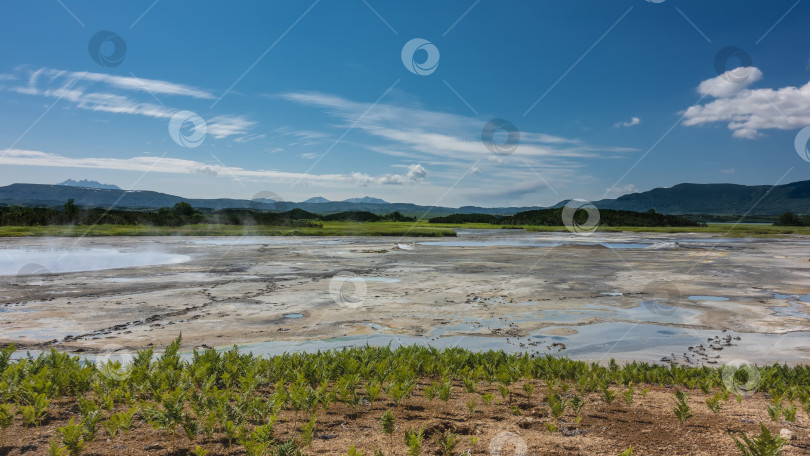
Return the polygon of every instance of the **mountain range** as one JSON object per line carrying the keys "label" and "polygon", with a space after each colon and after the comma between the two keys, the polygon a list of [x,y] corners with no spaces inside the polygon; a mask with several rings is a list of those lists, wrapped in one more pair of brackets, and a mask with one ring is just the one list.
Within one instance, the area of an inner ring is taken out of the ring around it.
{"label": "mountain range", "polygon": [[[460,213],[477,213],[497,215],[511,215],[519,212],[543,208],[538,206],[520,207],[493,207],[465,206],[456,208],[423,206],[409,203],[391,203],[373,197],[354,198],[342,201],[331,201],[323,197],[314,197],[302,202],[275,201],[271,199],[193,199],[151,191],[126,191],[111,185],[88,181],[68,181],[68,185],[16,184],[0,187],[0,205],[16,205],[60,207],[70,198],[79,206],[116,208],[151,209],[170,207],[183,200],[196,208],[207,209],[246,208],[284,211],[298,208],[321,214],[349,211],[367,211],[379,214],[385,214],[396,211],[408,216],[431,217]],[[644,212],[651,209],[664,214],[768,215],[773,216],[789,211],[799,214],[810,214],[810,180],[775,186],[752,186],[732,184],[679,184],[669,188],[660,188],[592,202],[598,208]],[[567,199],[551,207],[565,206]],[[96,188],[95,185],[116,188]]]}

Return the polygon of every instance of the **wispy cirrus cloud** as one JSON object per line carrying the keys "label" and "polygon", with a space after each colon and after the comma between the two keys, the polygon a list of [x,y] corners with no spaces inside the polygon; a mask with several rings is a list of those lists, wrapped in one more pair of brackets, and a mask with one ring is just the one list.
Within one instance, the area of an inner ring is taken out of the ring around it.
{"label": "wispy cirrus cloud", "polygon": [[235,135],[243,135],[252,127],[257,123],[249,120],[243,116],[239,116],[216,116],[207,121],[207,133],[217,138],[222,138]]}
{"label": "wispy cirrus cloud", "polygon": [[[383,103],[373,106],[369,103],[357,102],[339,96],[317,92],[289,92],[280,95],[281,98],[298,104],[322,108],[330,114],[371,135],[388,141],[397,147],[372,146],[379,152],[389,151],[393,155],[419,157],[437,156],[461,160],[491,158],[491,153],[482,142],[481,131],[487,120],[455,114]],[[514,151],[514,156],[526,159],[543,159],[547,163],[569,158],[606,158],[602,152],[631,152],[637,149],[618,147],[593,147],[576,138],[566,138],[535,131],[520,131],[520,146]]]}
{"label": "wispy cirrus cloud", "polygon": [[[160,97],[184,97],[203,100],[215,98],[209,91],[184,84],[179,84],[160,80],[119,76],[88,72],[76,72],[46,68],[31,70],[27,78],[20,78],[28,84],[7,87],[9,90],[21,94],[54,98],[72,103],[75,107],[92,111],[143,116],[162,119],[167,119],[182,109],[164,105]],[[241,115],[232,115],[228,114],[215,116],[207,120],[208,133],[215,138],[223,138],[236,135],[245,135],[256,123]]]}
{"label": "wispy cirrus cloud", "polygon": [[696,126],[720,122],[726,122],[734,137],[744,139],[755,139],[762,136],[761,130],[774,129],[788,130],[802,128],[810,124],[810,82],[800,87],[786,87],[774,89],[765,88],[755,89],[748,88],[763,78],[763,73],[756,67],[748,67],[734,69],[716,77],[705,80],[699,84],[698,90],[703,96],[715,98],[707,103],[691,106],[685,111],[683,124],[687,126]]}

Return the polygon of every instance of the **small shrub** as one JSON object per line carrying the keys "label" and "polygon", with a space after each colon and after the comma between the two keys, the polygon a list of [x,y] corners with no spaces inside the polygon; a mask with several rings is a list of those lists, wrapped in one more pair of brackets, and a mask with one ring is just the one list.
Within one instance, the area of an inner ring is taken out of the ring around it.
{"label": "small shrub", "polygon": [[478,409],[478,405],[476,400],[474,398],[469,401],[466,404],[468,412],[470,418],[473,418],[476,413]]}
{"label": "small shrub", "polygon": [[3,448],[5,445],[5,437],[6,429],[11,426],[13,422],[15,413],[11,404],[0,404],[0,448]]}
{"label": "small shrub", "polygon": [[715,414],[719,412],[722,406],[722,403],[719,395],[715,394],[712,398],[706,399],[705,403],[710,410]]}
{"label": "small shrub", "polygon": [[85,444],[84,435],[85,431],[81,423],[74,423],[74,419],[71,418],[66,426],[58,428],[57,432],[61,438],[62,444],[67,450],[70,456],[80,456],[84,450]]}
{"label": "small shrub", "polygon": [[760,423],[761,430],[759,435],[752,439],[745,434],[741,432],[741,441],[732,436],[733,439],[740,452],[740,456],[776,456],[780,455],[785,442],[781,437],[772,435],[768,429],[764,425]]}
{"label": "small shrub", "polygon": [[687,398],[687,394],[680,390],[675,390],[675,406],[673,409],[674,413],[681,424],[685,424],[686,421],[693,416],[690,406],[686,402]]}
{"label": "small shrub", "polygon": [[406,430],[404,434],[406,444],[408,448],[408,456],[420,456],[421,452],[421,445],[424,435],[424,428],[420,428],[418,431],[410,430]]}
{"label": "small shrub", "polygon": [[439,446],[441,452],[443,456],[452,456],[457,445],[457,441],[458,435],[454,433],[450,430],[448,430],[437,437],[437,442]]}
{"label": "small shrub", "polygon": [[795,417],[797,409],[797,408],[794,404],[790,404],[792,405],[787,406],[782,409],[782,413],[786,421],[791,422],[791,423],[795,422]]}

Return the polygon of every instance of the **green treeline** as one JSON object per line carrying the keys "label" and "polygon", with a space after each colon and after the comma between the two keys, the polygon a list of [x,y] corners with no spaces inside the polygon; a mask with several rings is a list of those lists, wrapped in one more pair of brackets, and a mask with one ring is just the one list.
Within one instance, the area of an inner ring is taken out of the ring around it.
{"label": "green treeline", "polygon": [[[486,223],[508,225],[564,226],[562,216],[563,208],[552,208],[521,212],[511,216],[497,216],[485,214],[455,214],[444,217],[438,217],[430,219],[430,223]],[[701,226],[700,223],[672,215],[659,214],[653,210],[642,212],[603,209],[599,211],[599,217],[598,221],[600,225],[611,226],[664,227],[687,226]],[[578,224],[585,224],[588,220],[588,214],[583,208],[574,213],[574,221]]]}
{"label": "green treeline", "polygon": [[779,216],[778,221],[773,225],[780,226],[810,226],[810,215],[806,215],[800,216],[791,212],[785,212]]}
{"label": "green treeline", "polygon": [[125,225],[180,226],[197,224],[282,226],[303,227],[321,227],[320,221],[415,221],[415,218],[402,216],[398,211],[385,215],[379,215],[369,212],[359,211],[336,213],[323,216],[300,209],[294,209],[283,212],[264,211],[248,209],[224,209],[201,212],[185,202],[176,203],[172,208],[164,207],[157,210],[123,210],[96,208],[81,208],[75,205],[73,200],[68,200],[60,210],[49,208],[13,206],[0,208],[0,226],[92,225]]}

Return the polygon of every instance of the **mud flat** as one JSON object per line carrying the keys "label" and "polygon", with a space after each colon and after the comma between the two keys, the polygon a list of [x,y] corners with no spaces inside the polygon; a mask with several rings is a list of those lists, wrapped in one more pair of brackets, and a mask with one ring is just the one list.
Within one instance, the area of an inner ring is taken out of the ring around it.
{"label": "mud flat", "polygon": [[238,343],[257,353],[311,350],[369,343],[424,344],[556,354],[596,361],[610,359],[710,365],[741,358],[750,361],[804,363],[810,359],[810,238],[795,236],[776,239],[721,238],[695,234],[598,233],[591,236],[496,230],[492,231],[459,231],[459,238],[448,241],[359,237],[228,237],[219,238],[185,237],[64,239],[46,238],[3,239],[0,255],[0,342],[34,350],[53,345],[60,349],[88,353],[166,345],[182,332],[186,347],[228,347]]}

